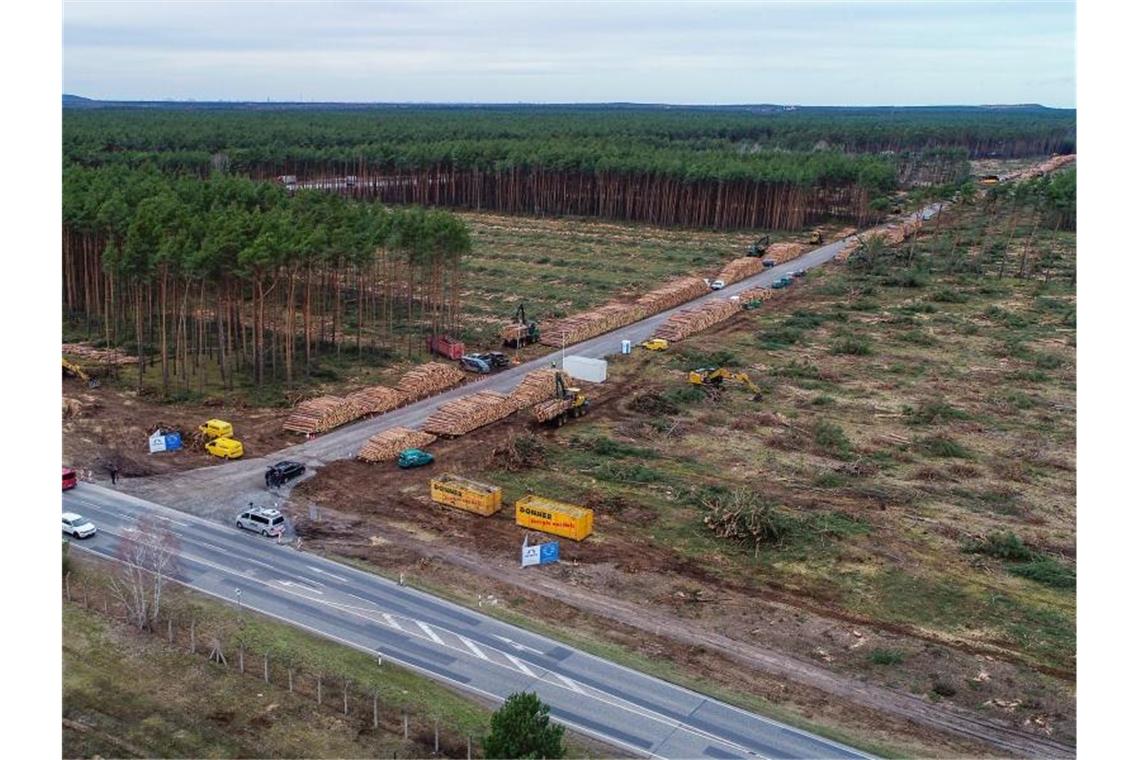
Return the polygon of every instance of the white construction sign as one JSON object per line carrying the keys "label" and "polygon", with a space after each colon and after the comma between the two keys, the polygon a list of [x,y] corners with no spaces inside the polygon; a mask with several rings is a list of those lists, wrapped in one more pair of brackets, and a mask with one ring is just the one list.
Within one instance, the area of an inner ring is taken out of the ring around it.
{"label": "white construction sign", "polygon": [[594,383],[601,383],[606,380],[608,364],[606,360],[596,359],[580,356],[566,356],[563,363],[563,370],[573,378]]}

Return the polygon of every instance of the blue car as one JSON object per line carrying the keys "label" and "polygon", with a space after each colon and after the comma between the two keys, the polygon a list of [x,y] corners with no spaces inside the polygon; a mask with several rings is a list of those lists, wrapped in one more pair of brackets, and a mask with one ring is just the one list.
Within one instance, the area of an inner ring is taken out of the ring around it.
{"label": "blue car", "polygon": [[400,452],[397,462],[398,466],[402,469],[407,469],[414,468],[431,464],[434,460],[433,455],[420,449],[410,448]]}

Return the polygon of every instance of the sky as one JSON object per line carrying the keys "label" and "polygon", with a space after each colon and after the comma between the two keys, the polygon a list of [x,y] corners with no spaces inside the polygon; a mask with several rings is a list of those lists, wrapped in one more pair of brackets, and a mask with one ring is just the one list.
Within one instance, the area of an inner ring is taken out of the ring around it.
{"label": "sky", "polygon": [[1075,107],[1075,5],[1071,2],[915,2],[334,2],[63,2],[63,92],[99,99],[390,102],[628,102],[694,104],[896,105],[1034,103],[1059,107]]}

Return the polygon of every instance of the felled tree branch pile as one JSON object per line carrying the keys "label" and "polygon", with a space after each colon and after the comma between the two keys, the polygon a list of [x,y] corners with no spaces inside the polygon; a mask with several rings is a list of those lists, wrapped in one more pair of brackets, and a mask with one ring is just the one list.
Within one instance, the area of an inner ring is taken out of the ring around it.
{"label": "felled tree branch pile", "polygon": [[372,436],[364,445],[358,455],[359,459],[370,462],[390,461],[396,458],[403,449],[414,448],[423,448],[436,440],[436,436],[426,432],[414,430],[404,427],[394,427]]}

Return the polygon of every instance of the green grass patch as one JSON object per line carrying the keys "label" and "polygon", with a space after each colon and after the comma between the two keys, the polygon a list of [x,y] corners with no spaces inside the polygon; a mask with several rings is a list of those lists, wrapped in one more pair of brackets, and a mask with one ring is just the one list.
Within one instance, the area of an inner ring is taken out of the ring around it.
{"label": "green grass patch", "polygon": [[970,414],[944,401],[937,400],[933,401],[923,401],[917,408],[905,407],[903,412],[909,425],[931,425],[942,424],[956,420],[969,419]]}
{"label": "green grass patch", "polygon": [[896,649],[882,648],[874,648],[868,654],[868,660],[873,664],[883,666],[888,666],[900,664],[905,660],[905,654],[901,651]]}
{"label": "green grass patch", "polygon": [[831,347],[831,353],[837,355],[870,356],[873,352],[870,343],[864,339],[852,337],[847,337],[835,342]]}
{"label": "green grass patch", "polygon": [[932,456],[940,458],[947,458],[970,459],[973,455],[969,450],[948,436],[938,435],[928,437],[920,441],[921,449]]}
{"label": "green grass patch", "polygon": [[835,423],[821,419],[816,422],[812,431],[814,442],[829,454],[840,459],[850,459],[852,455],[852,445],[841,426]]}

